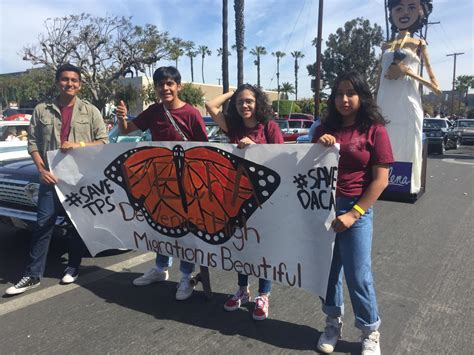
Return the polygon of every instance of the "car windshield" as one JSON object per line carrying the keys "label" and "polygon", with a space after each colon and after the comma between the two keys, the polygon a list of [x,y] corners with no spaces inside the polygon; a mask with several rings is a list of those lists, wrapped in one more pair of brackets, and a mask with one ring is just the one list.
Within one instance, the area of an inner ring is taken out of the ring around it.
{"label": "car windshield", "polygon": [[301,128],[302,124],[301,121],[288,121],[288,124],[290,129],[294,129]]}
{"label": "car windshield", "polygon": [[447,125],[446,121],[442,120],[425,119],[423,122],[423,127],[426,128],[446,128],[447,126]]}
{"label": "car windshield", "polygon": [[474,126],[474,120],[472,121],[459,121],[459,127],[468,128],[473,128]]}
{"label": "car windshield", "polygon": [[288,126],[287,121],[283,120],[284,121],[280,120],[275,122],[279,123],[278,124],[281,130],[284,130],[288,128]]}

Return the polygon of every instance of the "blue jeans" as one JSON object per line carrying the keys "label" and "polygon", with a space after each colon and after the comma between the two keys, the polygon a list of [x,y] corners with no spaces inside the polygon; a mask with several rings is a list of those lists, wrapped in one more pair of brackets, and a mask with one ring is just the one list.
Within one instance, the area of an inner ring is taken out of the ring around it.
{"label": "blue jeans", "polygon": [[[258,290],[259,294],[269,294],[271,290],[272,286],[272,282],[270,280],[262,279],[264,278],[259,278],[259,288]],[[248,280],[248,275],[244,274],[238,273],[238,284],[240,287],[244,287],[249,285]]]}
{"label": "blue jeans", "polygon": [[[156,262],[155,260],[156,266],[160,269],[166,269],[172,266],[172,257],[159,254],[156,254]],[[181,260],[180,263],[180,271],[184,274],[190,274],[194,271],[195,267],[195,264],[191,263]]]}
{"label": "blue jeans", "polygon": [[[44,273],[50,241],[58,214],[62,211],[65,215],[64,210],[56,194],[53,186],[40,184],[39,190],[37,210],[37,222],[31,240],[29,251],[29,256],[25,276],[36,277],[42,277]],[[86,249],[85,245],[80,237],[73,226],[68,234],[68,266],[76,268],[80,266],[81,261]]]}
{"label": "blue jeans", "polygon": [[[355,317],[355,326],[362,330],[378,330],[380,323],[371,268],[371,249],[373,230],[373,212],[371,208],[354,223],[352,227],[341,233],[336,234],[334,249],[326,297],[322,308],[324,313],[331,317],[344,316],[344,306],[342,280],[342,271],[344,273]],[[347,213],[359,198],[337,197],[336,202],[336,215]]]}

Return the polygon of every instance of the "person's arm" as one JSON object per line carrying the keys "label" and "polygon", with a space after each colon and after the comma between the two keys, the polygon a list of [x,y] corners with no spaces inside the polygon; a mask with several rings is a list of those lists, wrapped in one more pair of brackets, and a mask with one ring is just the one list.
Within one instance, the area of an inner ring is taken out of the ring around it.
{"label": "person's arm", "polygon": [[134,131],[139,129],[134,123],[130,121],[129,123],[127,120],[127,109],[125,103],[121,100],[118,106],[117,105],[116,113],[118,124],[119,129],[122,134],[127,134]]}
{"label": "person's arm", "polygon": [[45,184],[49,185],[53,185],[57,183],[57,179],[50,171],[46,169],[44,162],[41,156],[37,150],[30,153],[33,160],[37,168],[40,175],[40,181]]}
{"label": "person's arm", "polygon": [[227,92],[227,93],[220,95],[215,98],[211,100],[206,101],[205,104],[207,110],[213,119],[217,124],[224,132],[228,132],[228,130],[224,115],[220,108],[227,100],[231,98],[234,92]]}
{"label": "person's arm", "polygon": [[[374,165],[372,168],[372,173],[373,179],[356,204],[364,211],[367,211],[377,200],[388,184],[389,168],[389,164],[384,164],[382,165]],[[353,208],[346,213],[336,217],[332,223],[333,230],[337,233],[340,233],[351,227],[361,216],[362,214]]]}

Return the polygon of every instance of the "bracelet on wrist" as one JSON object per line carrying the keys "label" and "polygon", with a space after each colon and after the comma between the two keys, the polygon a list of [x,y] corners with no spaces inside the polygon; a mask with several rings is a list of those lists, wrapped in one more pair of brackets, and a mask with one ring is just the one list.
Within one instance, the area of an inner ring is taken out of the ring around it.
{"label": "bracelet on wrist", "polygon": [[360,213],[361,217],[362,216],[365,214],[365,210],[361,208],[358,204],[354,204],[352,207],[353,209],[359,213]]}

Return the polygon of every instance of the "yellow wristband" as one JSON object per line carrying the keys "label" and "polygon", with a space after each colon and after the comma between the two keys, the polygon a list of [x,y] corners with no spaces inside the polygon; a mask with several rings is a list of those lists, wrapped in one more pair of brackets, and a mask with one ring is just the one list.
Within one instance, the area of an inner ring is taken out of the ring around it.
{"label": "yellow wristband", "polygon": [[358,204],[354,204],[352,208],[358,212],[359,212],[361,216],[365,214],[364,208],[363,210]]}
{"label": "yellow wristband", "polygon": [[87,145],[82,141],[79,142],[80,147],[84,147]]}

